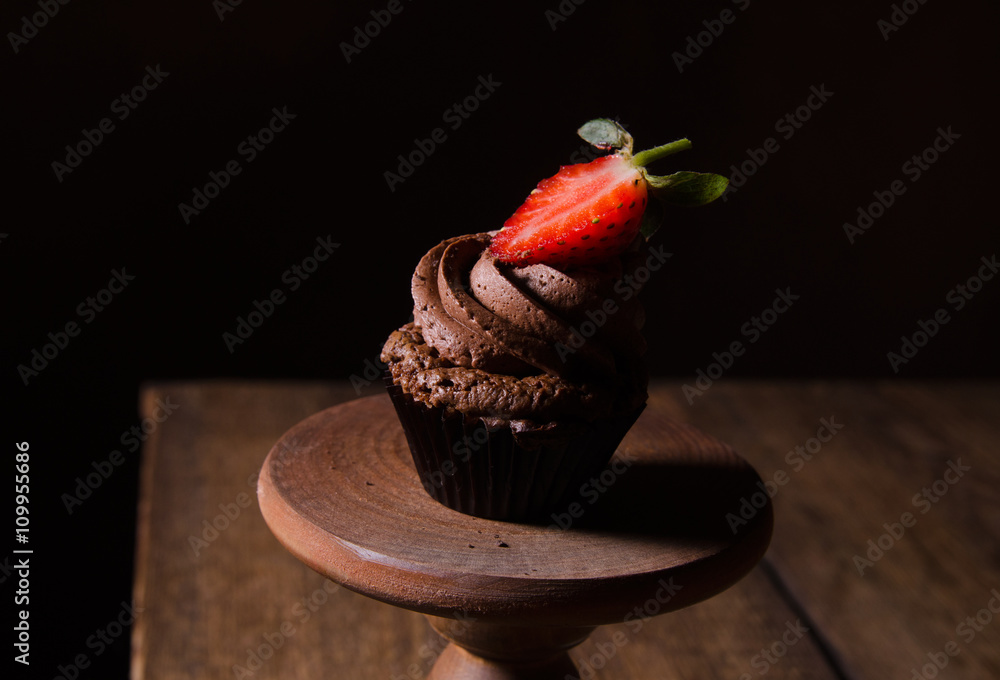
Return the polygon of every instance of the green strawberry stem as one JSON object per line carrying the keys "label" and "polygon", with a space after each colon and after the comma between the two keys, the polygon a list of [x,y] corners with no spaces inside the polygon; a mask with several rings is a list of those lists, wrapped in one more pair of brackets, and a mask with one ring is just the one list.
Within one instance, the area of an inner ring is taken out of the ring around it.
{"label": "green strawberry stem", "polygon": [[665,157],[691,148],[692,144],[686,137],[664,145],[642,151],[634,155],[632,161],[635,166],[639,167],[643,167],[655,161]]}

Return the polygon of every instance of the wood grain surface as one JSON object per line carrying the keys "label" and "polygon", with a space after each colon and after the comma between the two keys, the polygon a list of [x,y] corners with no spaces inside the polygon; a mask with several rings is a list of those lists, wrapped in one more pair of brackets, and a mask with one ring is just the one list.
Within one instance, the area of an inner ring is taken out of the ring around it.
{"label": "wood grain surface", "polygon": [[[558,508],[548,520],[529,524],[484,519],[459,513],[436,502],[424,491],[390,400],[384,395],[355,400],[321,412],[296,425],[276,443],[262,469],[258,498],[265,518],[278,539],[307,565],[353,590],[408,609],[447,617],[458,611],[479,621],[509,624],[578,626],[614,623],[659,590],[662,612],[684,607],[718,593],[746,574],[761,558],[771,535],[772,509],[765,504],[739,532],[732,532],[725,516],[744,497],[753,497],[761,480],[751,467],[728,447],[695,429],[649,414],[640,418],[622,443],[603,480],[588,481],[586,494]],[[553,522],[561,514],[566,518],[562,527]]]}
{"label": "wood grain surface", "polygon": [[[720,381],[689,406],[678,381],[653,385],[649,410],[693,425],[732,446],[755,466],[765,481],[774,480],[775,531],[764,563],[733,587],[701,603],[673,613],[602,626],[572,653],[584,678],[625,680],[793,678],[912,679],[914,671],[942,678],[1000,678],[1000,596],[1000,525],[1000,387],[989,384],[933,383],[817,383]],[[369,599],[326,581],[287,552],[267,529],[253,497],[257,472],[269,449],[286,430],[312,413],[358,396],[348,385],[220,382],[151,385],[141,395],[146,411],[166,395],[181,407],[148,441],[144,450],[135,590],[138,605],[146,608],[133,631],[133,678],[335,678],[396,680],[425,678],[444,644],[423,616]],[[909,511],[915,522],[861,573],[854,561]],[[920,497],[925,486],[936,502]]]}

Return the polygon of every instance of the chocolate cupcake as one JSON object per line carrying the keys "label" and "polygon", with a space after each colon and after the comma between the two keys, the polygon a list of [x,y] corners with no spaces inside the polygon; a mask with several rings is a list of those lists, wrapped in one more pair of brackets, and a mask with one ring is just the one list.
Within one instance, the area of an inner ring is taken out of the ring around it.
{"label": "chocolate cupcake", "polygon": [[634,287],[615,289],[625,274],[646,262],[645,246],[641,237],[621,256],[596,266],[564,272],[542,264],[518,267],[499,262],[488,250],[491,234],[483,233],[445,240],[422,258],[413,276],[414,321],[393,332],[383,348],[382,359],[387,365],[387,386],[405,432],[421,481],[429,494],[444,505],[468,514],[498,519],[522,520],[546,516],[608,462],[617,446],[645,406],[647,375],[641,359],[646,347],[640,332],[644,317]]}
{"label": "chocolate cupcake", "polygon": [[614,121],[599,118],[582,126],[577,134],[607,154],[590,162],[562,167],[556,175],[542,181],[499,231],[462,236],[442,242],[423,257],[413,276],[414,321],[391,334],[383,349],[387,384],[425,489],[437,500],[457,511],[484,517],[514,520],[539,518],[556,508],[605,465],[645,405],[647,376],[642,360],[646,345],[640,333],[644,318],[637,296],[654,260],[645,243],[655,230],[653,212],[646,212],[648,195],[670,204],[693,206],[710,202],[723,193],[729,180],[716,174],[684,172],[659,177],[646,172],[645,165],[691,147],[686,138],[632,155],[632,136]]}

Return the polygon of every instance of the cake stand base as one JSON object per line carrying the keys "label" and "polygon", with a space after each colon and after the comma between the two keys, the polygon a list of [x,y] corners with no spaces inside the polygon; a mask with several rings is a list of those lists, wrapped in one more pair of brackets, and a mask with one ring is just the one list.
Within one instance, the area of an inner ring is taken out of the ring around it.
{"label": "cake stand base", "polygon": [[431,680],[563,680],[578,674],[567,651],[584,640],[596,626],[678,609],[705,599],[735,583],[759,561],[770,540],[773,518],[768,501],[734,530],[727,518],[739,512],[741,500],[759,493],[760,478],[749,464],[725,445],[686,425],[644,414],[623,441],[611,465],[580,489],[580,496],[542,522],[529,524],[480,519],[450,510],[428,497],[418,477],[388,397],[370,397],[330,408],[296,425],[273,447],[261,471],[258,489],[261,511],[273,533],[290,552],[319,573],[355,591],[390,604],[426,614],[435,630],[450,642],[430,673]]}

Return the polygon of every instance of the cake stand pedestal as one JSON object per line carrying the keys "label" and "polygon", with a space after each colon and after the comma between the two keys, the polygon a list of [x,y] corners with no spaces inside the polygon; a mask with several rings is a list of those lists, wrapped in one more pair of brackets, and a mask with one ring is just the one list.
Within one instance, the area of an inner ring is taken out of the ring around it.
{"label": "cake stand pedestal", "polygon": [[[563,680],[578,673],[568,653],[597,626],[665,613],[704,600],[736,582],[758,562],[771,540],[772,510],[754,469],[727,446],[688,426],[644,414],[630,431],[607,469],[582,487],[579,498],[538,524],[512,523],[466,516],[436,503],[423,489],[389,398],[371,397],[332,407],[305,420],[287,432],[269,454],[260,475],[258,493],[262,514],[275,536],[296,557],[321,574],[363,595],[427,615],[435,630],[450,641],[430,672],[431,680]],[[740,513],[743,498],[755,511]]]}

